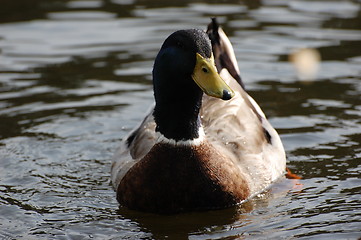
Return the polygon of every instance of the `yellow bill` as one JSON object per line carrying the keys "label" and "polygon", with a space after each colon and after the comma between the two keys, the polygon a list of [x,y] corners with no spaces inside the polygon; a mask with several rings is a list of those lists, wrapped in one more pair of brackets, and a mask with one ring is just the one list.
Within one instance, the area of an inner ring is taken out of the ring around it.
{"label": "yellow bill", "polygon": [[229,100],[235,95],[233,91],[219,75],[215,66],[214,61],[213,55],[209,58],[203,58],[200,54],[196,53],[196,64],[192,76],[193,79],[196,83],[202,90],[202,91],[208,95],[225,100]]}

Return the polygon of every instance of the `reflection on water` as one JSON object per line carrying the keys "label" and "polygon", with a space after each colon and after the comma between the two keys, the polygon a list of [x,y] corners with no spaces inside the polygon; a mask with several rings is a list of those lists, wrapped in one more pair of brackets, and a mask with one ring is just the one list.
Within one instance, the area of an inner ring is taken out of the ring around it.
{"label": "reflection on water", "polygon": [[[152,239],[172,239],[299,238],[356,239],[360,237],[361,183],[360,177],[361,139],[361,53],[360,1],[313,1],[303,0],[281,1],[266,0],[260,1],[184,1],[100,0],[78,1],[39,0],[15,1],[3,0],[0,13],[0,239],[11,239]],[[143,114],[152,102],[151,70],[154,58],[163,40],[173,31],[183,28],[205,28],[211,16],[217,16],[234,45],[242,75],[249,92],[259,103],[281,135],[288,155],[288,167],[304,178],[295,182],[286,180],[277,184],[268,192],[239,207],[216,211],[183,214],[174,216],[160,216],[119,209],[110,185],[110,160],[121,138],[143,118]],[[295,69],[288,60],[289,54],[301,48],[315,49],[322,57],[313,81],[299,81]]]}

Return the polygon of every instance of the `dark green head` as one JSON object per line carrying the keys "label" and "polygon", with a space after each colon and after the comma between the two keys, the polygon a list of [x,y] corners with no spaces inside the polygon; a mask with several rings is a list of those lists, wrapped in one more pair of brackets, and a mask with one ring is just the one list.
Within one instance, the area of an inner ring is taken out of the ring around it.
{"label": "dark green head", "polygon": [[177,140],[193,139],[198,137],[198,130],[199,126],[198,115],[201,104],[201,99],[204,92],[211,96],[228,100],[235,94],[219,76],[215,67],[213,58],[211,42],[208,36],[204,31],[195,29],[177,31],[170,35],[163,44],[155,60],[153,71],[153,77],[154,93],[156,104],[154,114],[157,125],[157,130],[167,137]]}

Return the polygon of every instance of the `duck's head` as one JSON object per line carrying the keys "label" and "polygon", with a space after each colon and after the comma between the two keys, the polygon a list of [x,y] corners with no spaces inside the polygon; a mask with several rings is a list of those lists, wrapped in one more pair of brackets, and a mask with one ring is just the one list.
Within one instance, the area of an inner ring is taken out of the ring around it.
{"label": "duck's head", "polygon": [[154,95],[156,104],[153,114],[157,125],[156,130],[161,133],[167,138],[175,140],[188,140],[198,138],[200,135],[199,131],[200,127],[199,114],[203,93],[218,98],[225,100],[231,99],[234,95],[234,93],[218,74],[213,57],[211,43],[210,39],[204,31],[193,29],[188,30],[180,30],[170,35],[163,44],[155,60],[153,71],[153,77]]}
{"label": "duck's head", "polygon": [[180,30],[175,32],[168,37],[163,44],[157,56],[154,64],[153,75],[154,89],[156,100],[158,95],[169,93],[174,95],[174,92],[181,92],[185,98],[193,92],[197,90],[193,89],[198,86],[198,91],[202,91],[210,96],[227,100],[231,99],[235,94],[219,75],[216,68],[212,52],[211,42],[208,36],[204,31],[195,29],[188,30]]}

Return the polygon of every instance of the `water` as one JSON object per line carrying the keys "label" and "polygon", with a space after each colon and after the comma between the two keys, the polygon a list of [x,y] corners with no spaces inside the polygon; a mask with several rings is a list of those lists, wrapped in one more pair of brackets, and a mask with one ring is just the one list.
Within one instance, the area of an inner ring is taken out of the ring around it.
{"label": "water", "polygon": [[[7,0],[1,2],[0,27],[0,239],[269,239],[357,239],[361,237],[361,146],[361,4],[358,0],[288,1],[212,1],[207,2],[183,1],[99,0],[91,1]],[[249,93],[255,98],[280,134],[287,152],[288,167],[304,179],[296,181],[285,180],[274,186],[270,191],[239,207],[216,211],[163,216],[134,212],[118,207],[114,193],[109,183],[111,158],[121,139],[141,120],[152,101],[151,71],[153,60],[163,41],[171,32],[184,28],[205,28],[210,16],[217,16],[234,45],[240,68]],[[313,81],[300,81],[288,57],[296,49],[305,47],[316,49],[322,57],[319,72]]]}

